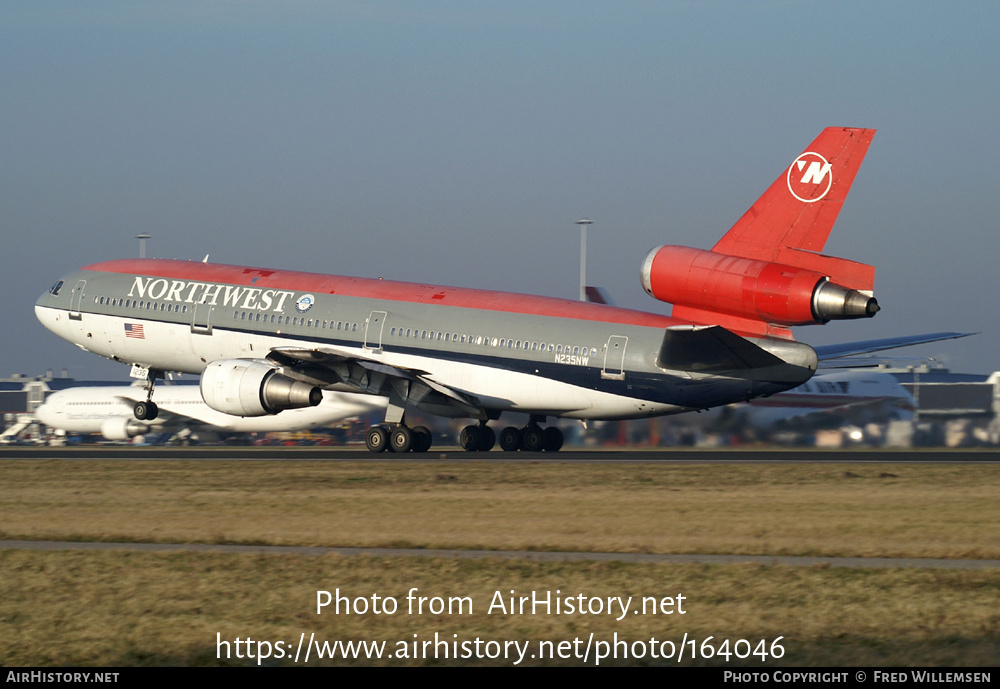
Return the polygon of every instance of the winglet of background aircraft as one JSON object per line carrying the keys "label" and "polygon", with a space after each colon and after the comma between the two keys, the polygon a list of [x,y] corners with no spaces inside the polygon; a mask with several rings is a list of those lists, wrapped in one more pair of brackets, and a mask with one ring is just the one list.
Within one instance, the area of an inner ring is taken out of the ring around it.
{"label": "winglet of background aircraft", "polygon": [[615,304],[608,293],[603,287],[591,286],[587,285],[585,289],[586,300],[591,303],[603,304],[611,306],[615,306]]}

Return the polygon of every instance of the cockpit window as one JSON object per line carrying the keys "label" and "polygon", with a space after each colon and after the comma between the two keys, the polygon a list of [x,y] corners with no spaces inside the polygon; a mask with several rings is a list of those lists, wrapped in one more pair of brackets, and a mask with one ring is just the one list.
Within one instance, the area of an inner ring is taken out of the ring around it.
{"label": "cockpit window", "polygon": [[64,280],[59,280],[51,287],[49,291],[53,296],[57,296],[62,287],[64,283]]}

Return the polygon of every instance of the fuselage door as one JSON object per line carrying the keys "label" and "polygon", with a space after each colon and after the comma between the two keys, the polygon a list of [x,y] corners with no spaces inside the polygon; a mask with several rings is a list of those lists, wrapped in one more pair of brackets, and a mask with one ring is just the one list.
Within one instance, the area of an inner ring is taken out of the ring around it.
{"label": "fuselage door", "polygon": [[71,294],[69,318],[75,320],[81,320],[82,318],[80,311],[86,283],[86,279],[78,281]]}
{"label": "fuselage door", "polygon": [[214,306],[203,302],[201,303],[195,303],[193,306],[191,329],[192,334],[197,334],[212,335],[211,316]]}
{"label": "fuselage door", "polygon": [[370,313],[366,325],[364,347],[375,352],[381,352],[382,348],[382,340],[384,325],[387,314],[385,311],[374,311]]}
{"label": "fuselage door", "polygon": [[628,337],[626,336],[615,335],[610,337],[606,346],[605,353],[604,366],[601,373],[602,378],[616,380],[624,380],[624,360]]}

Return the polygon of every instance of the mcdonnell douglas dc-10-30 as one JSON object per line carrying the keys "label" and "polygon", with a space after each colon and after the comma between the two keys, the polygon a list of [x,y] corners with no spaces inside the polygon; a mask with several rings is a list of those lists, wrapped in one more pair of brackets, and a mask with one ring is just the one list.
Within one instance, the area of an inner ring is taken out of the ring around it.
{"label": "mcdonnell douglas dc-10-30", "polygon": [[[387,396],[385,422],[368,430],[367,444],[370,451],[427,451],[433,441],[427,428],[405,424],[406,408],[477,421],[463,429],[460,442],[466,450],[490,450],[498,438],[488,423],[508,411],[530,415],[524,428],[505,427],[498,436],[503,450],[558,451],[564,439],[557,426],[541,427],[548,417],[590,420],[632,419],[699,410],[775,394],[809,381],[825,351],[794,341],[790,327],[872,316],[880,309],[873,295],[874,266],[820,254],[874,134],[872,129],[827,128],[793,162],[711,250],[664,245],[649,252],[641,267],[641,283],[651,296],[674,305],[671,316],[541,296],[175,260],[114,260],[86,266],[61,278],[36,303],[36,315],[47,329],[87,350],[133,366],[133,375],[146,378],[146,398],[133,406],[138,421],[155,418],[154,383],[166,370],[201,374],[201,396],[210,408],[235,416],[259,416],[319,404],[323,388]],[[924,341],[932,337],[836,347],[835,356]]]}

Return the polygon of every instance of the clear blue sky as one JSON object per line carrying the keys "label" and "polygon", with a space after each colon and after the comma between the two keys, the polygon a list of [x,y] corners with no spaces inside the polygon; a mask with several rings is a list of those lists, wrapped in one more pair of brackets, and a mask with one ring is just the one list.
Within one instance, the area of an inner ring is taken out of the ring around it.
{"label": "clear blue sky", "polygon": [[884,309],[874,320],[798,329],[798,339],[815,344],[945,330],[982,331],[976,338],[912,349],[913,354],[939,357],[961,372],[1000,370],[993,278],[998,257],[1000,69],[1000,6],[995,3],[883,2],[248,2],[8,2],[0,6],[0,219],[3,229],[0,376],[68,367],[73,377],[126,377],[126,369],[85,354],[45,331],[33,318],[33,300],[60,275],[93,261],[137,255],[136,232],[150,232],[149,255],[360,275],[575,297],[580,245],[575,219],[591,217],[589,282],[605,286],[623,306],[667,312],[639,286],[638,267],[649,248],[666,242],[709,248],[824,126],[859,126],[879,129],[826,252],[876,264],[876,294]]}

